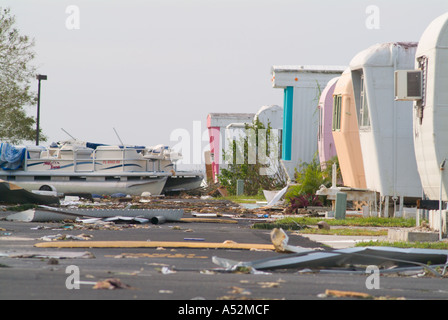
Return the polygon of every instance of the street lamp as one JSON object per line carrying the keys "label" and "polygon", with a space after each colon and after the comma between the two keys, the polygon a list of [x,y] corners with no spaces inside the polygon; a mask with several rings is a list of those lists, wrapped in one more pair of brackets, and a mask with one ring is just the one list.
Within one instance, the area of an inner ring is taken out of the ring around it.
{"label": "street lamp", "polygon": [[39,135],[40,129],[39,125],[40,121],[40,96],[41,80],[47,80],[47,75],[41,75],[39,74],[35,76],[38,81],[38,95],[37,114],[37,118],[36,123],[37,121],[36,136],[36,146],[40,145],[39,144]]}

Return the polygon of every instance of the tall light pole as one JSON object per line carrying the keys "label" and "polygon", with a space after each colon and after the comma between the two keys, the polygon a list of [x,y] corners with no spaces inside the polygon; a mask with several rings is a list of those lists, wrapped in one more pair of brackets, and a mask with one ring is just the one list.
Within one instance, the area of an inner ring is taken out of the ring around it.
{"label": "tall light pole", "polygon": [[36,136],[36,146],[40,145],[39,144],[39,138],[40,126],[39,128],[40,120],[40,96],[41,80],[47,80],[47,75],[41,75],[39,74],[35,76],[38,81],[38,95],[37,114],[37,118],[36,123],[37,121]]}

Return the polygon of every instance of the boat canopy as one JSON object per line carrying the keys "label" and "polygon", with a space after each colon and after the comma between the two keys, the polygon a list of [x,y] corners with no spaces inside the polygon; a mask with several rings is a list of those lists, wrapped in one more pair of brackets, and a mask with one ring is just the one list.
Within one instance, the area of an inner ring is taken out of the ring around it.
{"label": "boat canopy", "polygon": [[26,147],[16,147],[8,143],[1,143],[0,148],[0,168],[4,170],[16,170],[21,167],[25,156],[26,151]]}

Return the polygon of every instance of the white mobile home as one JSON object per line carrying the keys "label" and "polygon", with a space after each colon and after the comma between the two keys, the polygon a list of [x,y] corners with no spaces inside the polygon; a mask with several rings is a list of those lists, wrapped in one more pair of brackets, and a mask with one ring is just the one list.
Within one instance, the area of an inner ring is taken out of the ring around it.
{"label": "white mobile home", "polygon": [[324,89],[329,81],[335,77],[340,76],[346,67],[334,66],[274,66],[272,69],[272,84],[274,88],[282,88],[284,92],[283,123],[282,140],[282,162],[290,180],[294,180],[294,169],[299,167],[302,162],[308,163],[311,162],[318,152],[318,109],[320,91]]}
{"label": "white mobile home", "polygon": [[396,101],[394,95],[394,75],[396,70],[413,68],[417,43],[397,42],[374,45],[356,55],[350,62],[355,99],[359,115],[359,132],[364,165],[367,189],[380,193],[387,205],[390,196],[394,203],[399,199],[401,205],[404,198],[419,198],[422,194],[422,189],[417,167],[414,150],[412,119],[413,111],[412,102],[406,101]]}
{"label": "white mobile home", "polygon": [[443,166],[448,158],[448,13],[435,19],[427,28],[421,36],[416,53],[415,66],[421,73],[421,88],[421,94],[414,103],[414,125],[415,151],[418,168],[425,196],[432,200],[439,200],[440,194],[443,201],[448,201],[448,175],[447,171],[448,165]]}

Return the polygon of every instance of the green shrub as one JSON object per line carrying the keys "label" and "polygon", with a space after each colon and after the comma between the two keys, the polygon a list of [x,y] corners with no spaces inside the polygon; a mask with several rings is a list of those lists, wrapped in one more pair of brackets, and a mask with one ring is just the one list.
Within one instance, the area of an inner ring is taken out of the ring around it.
{"label": "green shrub", "polygon": [[[325,169],[323,170],[321,165],[315,156],[310,163],[302,163],[299,167],[299,169],[295,168],[295,181],[298,185],[291,186],[285,196],[285,198],[289,206],[287,210],[290,213],[296,212],[297,208],[306,207],[309,205],[316,206],[326,204],[326,200],[325,197],[319,197],[315,195],[322,185],[330,188],[332,181],[332,177],[333,163],[338,163],[337,157],[335,157],[326,163]],[[337,172],[338,176],[340,176],[340,172]]]}
{"label": "green shrub", "polygon": [[[258,151],[261,142],[258,141],[259,135],[259,130],[266,130],[266,146],[263,147],[266,151],[266,156],[270,157],[270,142],[271,128],[269,123],[267,129],[259,120],[254,120],[253,124],[246,124],[245,129],[253,131],[255,139],[251,140],[247,137],[243,137],[238,141],[232,141],[232,150],[223,150],[224,157],[231,160],[227,167],[220,169],[218,180],[221,186],[226,188],[229,195],[236,195],[237,181],[244,180],[244,194],[250,196],[263,195],[262,190],[276,190],[284,188],[286,184],[286,176],[282,168],[279,165],[275,174],[271,175],[261,174],[266,165],[259,161],[259,156],[258,152],[255,164],[249,161],[249,150],[254,150]],[[244,159],[238,163],[236,155],[238,154],[243,155]]]}

